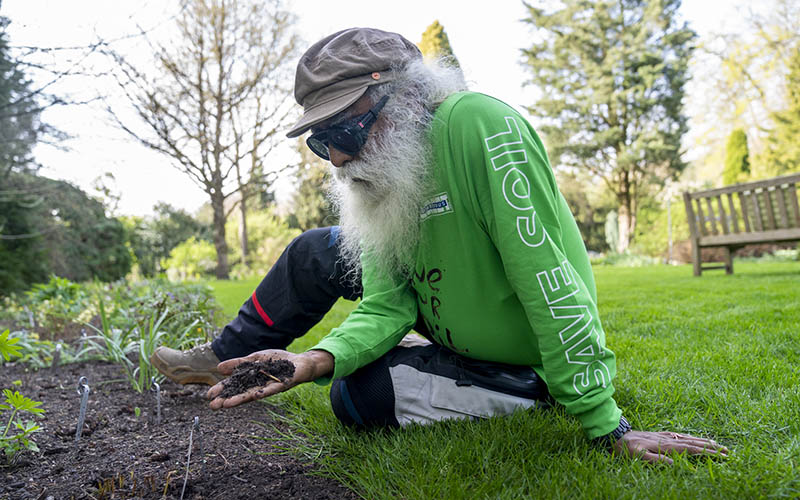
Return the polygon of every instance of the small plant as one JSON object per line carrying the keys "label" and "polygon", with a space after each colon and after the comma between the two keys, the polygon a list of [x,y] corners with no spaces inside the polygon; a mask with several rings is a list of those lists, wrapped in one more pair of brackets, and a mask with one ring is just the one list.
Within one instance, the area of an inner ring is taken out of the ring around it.
{"label": "small plant", "polygon": [[136,388],[136,377],[134,372],[133,363],[128,357],[128,354],[136,350],[137,346],[134,336],[136,327],[135,324],[124,330],[112,326],[102,301],[100,301],[99,305],[101,324],[101,329],[89,324],[85,325],[96,331],[98,335],[90,336],[88,339],[95,351],[99,353],[102,359],[118,364],[122,367],[128,381]]}
{"label": "small plant", "polygon": [[[47,340],[41,340],[38,334],[33,332],[20,331],[13,332],[8,340],[13,343],[14,356],[18,358],[16,361],[36,370],[52,366],[57,353],[57,343]],[[67,343],[62,343],[59,356],[62,364],[72,363],[86,358],[92,349],[88,347],[74,347]]]}
{"label": "small plant", "polygon": [[[30,439],[30,435],[40,430],[40,426],[32,421],[22,421],[16,418],[21,411],[36,415],[45,413],[43,409],[39,408],[42,403],[29,399],[18,392],[4,389],[3,393],[5,397],[4,403],[0,405],[0,411],[12,411],[0,440],[0,448],[4,453],[7,464],[13,464],[19,453],[25,450],[38,452],[39,448],[34,441]],[[19,431],[16,435],[8,435],[12,425]]]}
{"label": "small plant", "polygon": [[[5,397],[4,403],[0,404],[0,411],[12,411],[0,439],[0,449],[4,453],[6,464],[12,464],[19,453],[24,450],[38,451],[38,447],[34,441],[28,438],[31,434],[40,430],[40,426],[32,421],[23,422],[14,418],[21,412],[27,412],[33,414],[41,414],[45,411],[39,407],[42,403],[29,399],[18,392],[4,389],[3,393]],[[20,347],[16,345],[19,340],[18,338],[11,338],[9,330],[5,330],[0,336],[0,355],[5,361],[9,361],[11,357],[20,355]],[[12,425],[20,432],[14,435],[8,435]],[[21,381],[17,380],[11,383],[15,386],[21,386]]]}
{"label": "small plant", "polygon": [[4,361],[9,361],[12,356],[20,356],[20,347],[15,345],[20,340],[17,338],[10,338],[10,332],[7,328],[4,332],[0,333],[0,354]]}
{"label": "small plant", "polygon": [[[198,321],[194,320],[177,333],[169,334],[174,331],[172,323],[166,325],[172,317],[169,308],[162,302],[150,315],[139,317],[126,329],[113,328],[102,301],[98,303],[100,314],[101,328],[97,328],[92,325],[86,325],[99,334],[89,337],[89,341],[102,358],[120,365],[128,381],[135,390],[140,393],[147,389],[152,379],[160,380],[163,378],[150,362],[150,357],[159,345],[181,345],[189,338]],[[135,363],[128,355],[138,352],[138,359]]]}

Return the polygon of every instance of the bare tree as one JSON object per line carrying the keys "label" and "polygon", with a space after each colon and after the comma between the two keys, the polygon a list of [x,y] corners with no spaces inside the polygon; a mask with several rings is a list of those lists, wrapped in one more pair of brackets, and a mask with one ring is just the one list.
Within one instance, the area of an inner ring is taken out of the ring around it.
{"label": "bare tree", "polygon": [[[235,141],[235,145],[231,154],[226,154],[226,158],[234,165],[239,198],[237,203],[231,205],[226,214],[226,218],[234,208],[238,207],[239,219],[239,236],[242,258],[245,264],[249,265],[248,233],[246,219],[249,198],[255,195],[259,189],[263,189],[273,181],[277,175],[297,165],[289,164],[279,168],[266,171],[264,161],[275,144],[269,140],[278,135],[280,120],[273,119],[276,113],[266,113],[262,108],[264,99],[259,95],[254,100],[253,105],[255,106],[253,116],[269,118],[270,123],[259,119],[254,123],[241,115],[241,109],[231,109],[230,123]],[[247,131],[249,126],[249,134],[244,136],[242,130]],[[245,179],[245,173],[249,173],[249,178]],[[283,113],[281,118],[286,117]]]}
{"label": "bare tree", "polygon": [[[141,122],[133,124],[108,107],[117,124],[143,144],[170,157],[174,166],[183,172],[208,195],[213,215],[213,238],[217,253],[216,277],[224,280],[228,275],[227,246],[225,238],[225,222],[232,208],[226,201],[238,198],[240,210],[244,213],[252,185],[272,182],[278,170],[264,168],[263,159],[274,147],[279,127],[291,111],[291,63],[297,54],[297,38],[292,29],[295,17],[284,9],[281,0],[184,0],[177,22],[177,39],[168,41],[154,41],[151,36],[146,36],[155,58],[154,71],[115,52],[108,52],[117,62],[117,81]],[[246,233],[242,240],[246,246]]]}

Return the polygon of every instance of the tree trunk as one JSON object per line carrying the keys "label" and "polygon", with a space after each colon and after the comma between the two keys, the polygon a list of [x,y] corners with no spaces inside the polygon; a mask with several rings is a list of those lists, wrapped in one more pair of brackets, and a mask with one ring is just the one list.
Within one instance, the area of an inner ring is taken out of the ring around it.
{"label": "tree trunk", "polygon": [[242,257],[242,263],[249,268],[249,260],[248,235],[246,219],[247,208],[246,203],[247,199],[243,189],[242,191],[242,197],[239,206],[240,217],[239,230],[239,235]]}
{"label": "tree trunk", "polygon": [[628,231],[629,227],[629,213],[627,207],[623,204],[619,206],[618,217],[618,223],[619,237],[617,243],[617,247],[616,251],[619,253],[623,253],[627,250],[629,243],[629,235]]}
{"label": "tree trunk", "polygon": [[632,236],[633,235],[636,223],[636,217],[631,206],[630,199],[628,199],[626,203],[621,203],[619,207],[618,220],[619,236],[617,252],[619,253],[623,253],[628,250]]}
{"label": "tree trunk", "polygon": [[619,237],[616,249],[618,253],[623,253],[628,250],[635,225],[636,209],[635,190],[635,185],[631,178],[635,174],[625,169],[617,183],[618,190],[616,194],[619,203],[618,212],[618,231]]}
{"label": "tree trunk", "polygon": [[217,189],[211,196],[211,203],[213,214],[213,239],[217,254],[217,263],[215,271],[215,275],[217,279],[229,279],[228,250],[226,240],[224,203],[224,198],[221,193],[221,190]]}

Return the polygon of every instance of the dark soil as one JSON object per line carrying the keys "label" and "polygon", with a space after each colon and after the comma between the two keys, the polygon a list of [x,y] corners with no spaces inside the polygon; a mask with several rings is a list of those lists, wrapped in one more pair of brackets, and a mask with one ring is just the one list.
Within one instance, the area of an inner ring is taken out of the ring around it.
{"label": "dark soil", "polygon": [[287,360],[269,360],[265,361],[251,362],[243,362],[235,367],[230,377],[223,382],[224,387],[219,396],[223,398],[228,398],[245,392],[254,387],[261,387],[273,382],[284,382],[289,379],[294,375],[295,367],[293,363]]}
{"label": "dark soil", "polygon": [[[138,394],[123,380],[118,366],[106,363],[91,362],[74,364],[32,372],[14,363],[0,367],[0,388],[16,388],[10,383],[21,379],[20,393],[41,402],[46,413],[37,419],[43,431],[32,435],[41,452],[23,454],[18,464],[10,468],[0,468],[0,499],[37,499],[132,498],[143,499],[180,498],[185,475],[190,431],[195,416],[199,418],[199,429],[194,431],[190,468],[184,498],[199,499],[353,499],[358,497],[335,481],[315,474],[314,466],[286,455],[274,454],[274,445],[291,447],[293,443],[286,439],[284,425],[270,418],[267,404],[257,402],[219,411],[210,410],[203,386],[178,386],[166,380],[162,385],[162,422],[155,424],[155,392]],[[86,376],[90,387],[86,419],[80,442],[74,442],[80,402],[77,386],[80,376]]]}

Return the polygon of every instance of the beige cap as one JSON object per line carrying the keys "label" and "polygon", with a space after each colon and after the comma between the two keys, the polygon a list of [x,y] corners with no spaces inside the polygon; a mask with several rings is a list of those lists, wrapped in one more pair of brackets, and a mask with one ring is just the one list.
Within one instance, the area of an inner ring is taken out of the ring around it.
{"label": "beige cap", "polygon": [[370,28],[351,28],[333,34],[314,44],[301,58],[297,68],[295,82],[295,99],[304,109],[304,114],[286,135],[290,138],[297,137],[313,126],[339,113],[357,101],[366,91],[369,86],[393,80],[392,68],[401,67],[411,60],[420,59],[422,55],[417,46],[398,34]]}

